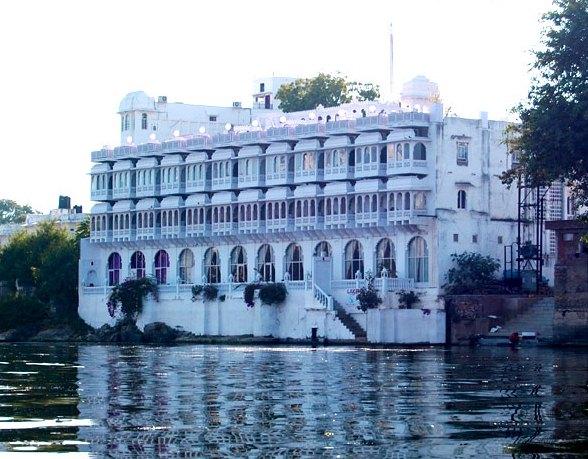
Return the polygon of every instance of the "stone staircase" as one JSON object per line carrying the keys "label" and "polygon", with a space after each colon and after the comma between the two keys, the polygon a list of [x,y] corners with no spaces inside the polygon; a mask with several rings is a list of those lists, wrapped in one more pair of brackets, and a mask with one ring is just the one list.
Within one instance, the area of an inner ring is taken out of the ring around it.
{"label": "stone staircase", "polygon": [[555,307],[553,298],[545,298],[532,305],[523,312],[505,323],[501,329],[496,333],[491,335],[495,337],[507,337],[516,332],[532,332],[536,333],[537,342],[546,344],[552,342],[554,335],[554,315]]}
{"label": "stone staircase", "polygon": [[354,335],[357,342],[367,342],[367,336],[366,332],[356,320],[341,306],[339,302],[333,298],[333,308],[336,313],[337,318],[341,321],[344,326]]}

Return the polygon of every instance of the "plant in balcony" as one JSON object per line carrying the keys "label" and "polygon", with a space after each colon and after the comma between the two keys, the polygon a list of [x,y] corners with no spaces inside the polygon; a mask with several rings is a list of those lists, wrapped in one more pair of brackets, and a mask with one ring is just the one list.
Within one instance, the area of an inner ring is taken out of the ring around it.
{"label": "plant in balcony", "polygon": [[283,303],[285,301],[287,294],[287,289],[283,283],[269,283],[261,285],[260,290],[259,297],[262,303],[269,305],[275,304],[276,305]]}
{"label": "plant in balcony", "polygon": [[217,286],[210,284],[206,284],[203,288],[202,292],[204,300],[208,301],[212,301],[215,300],[218,296],[218,292],[219,290]]}
{"label": "plant in balcony", "polygon": [[244,301],[247,307],[253,307],[254,305],[254,294],[255,290],[260,289],[261,285],[262,284],[256,283],[250,283],[245,286],[244,293]]}
{"label": "plant in balcony", "polygon": [[194,302],[197,301],[198,298],[202,292],[204,287],[201,285],[193,285],[191,288],[192,298],[190,299]]}
{"label": "plant in balcony", "polygon": [[156,302],[158,299],[158,289],[156,279],[149,277],[137,279],[127,279],[122,283],[114,286],[109,296],[107,304],[109,314],[113,317],[120,306],[123,315],[125,319],[135,322],[137,318],[143,311],[144,300],[149,296],[153,297]]}
{"label": "plant in balcony", "polygon": [[413,305],[414,305],[420,302],[420,294],[413,291],[400,290],[397,294],[398,298],[399,306],[400,309],[412,309]]}
{"label": "plant in balcony", "polygon": [[371,274],[366,275],[367,286],[361,287],[356,295],[359,304],[357,308],[365,313],[368,309],[375,309],[382,303],[382,299],[379,295],[377,290],[374,285],[374,279]]}

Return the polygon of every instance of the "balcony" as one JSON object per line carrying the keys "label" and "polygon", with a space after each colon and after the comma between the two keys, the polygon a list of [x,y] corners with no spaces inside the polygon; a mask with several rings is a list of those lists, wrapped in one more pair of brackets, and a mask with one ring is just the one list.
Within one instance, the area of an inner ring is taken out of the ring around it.
{"label": "balcony", "polygon": [[238,222],[238,229],[239,233],[244,234],[249,234],[256,233],[265,232],[265,221],[261,220],[252,220],[250,221],[242,221]]}
{"label": "balcony", "polygon": [[129,159],[136,158],[138,154],[138,149],[136,145],[124,145],[122,146],[115,147],[113,154],[114,159]]}
{"label": "balcony", "polygon": [[267,233],[279,232],[292,231],[294,228],[294,223],[292,217],[288,217],[284,218],[267,219],[265,223]]}
{"label": "balcony", "polygon": [[266,138],[268,141],[291,140],[296,140],[296,129],[292,127],[288,126],[281,127],[272,127],[268,128]]}
{"label": "balcony", "polygon": [[98,162],[109,161],[113,160],[114,156],[113,155],[114,153],[112,149],[108,148],[103,148],[100,150],[91,152],[91,161],[94,162]]}
{"label": "balcony", "polygon": [[344,166],[326,167],[324,169],[324,180],[333,180],[352,179],[354,172],[354,168],[346,165],[342,165]]}
{"label": "balcony", "polygon": [[296,169],[294,175],[294,183],[306,183],[319,181],[323,181],[323,169],[309,169],[311,170]]}
{"label": "balcony", "polygon": [[352,133],[356,132],[356,123],[354,119],[349,120],[345,120],[329,121],[326,124],[326,131],[330,134],[339,134]]}
{"label": "balcony", "polygon": [[151,240],[156,238],[159,237],[159,228],[150,227],[152,228],[146,227],[148,228],[137,228],[136,231],[136,239],[139,240]]}
{"label": "balcony", "polygon": [[237,181],[236,177],[228,176],[224,176],[226,177],[214,178],[211,181],[211,190],[214,191],[230,189],[236,188]]}
{"label": "balcony", "polygon": [[145,185],[140,185],[136,186],[136,190],[135,193],[137,198],[156,196],[160,195],[159,194],[159,185],[157,184],[147,184]]}
{"label": "balcony", "polygon": [[91,232],[91,234],[90,238],[92,242],[107,242],[111,240],[112,234],[111,230],[96,230]]}
{"label": "balcony", "polygon": [[243,175],[238,177],[238,185],[240,188],[255,187],[261,187],[265,185],[265,175]]}
{"label": "balcony", "polygon": [[279,172],[267,173],[265,177],[265,182],[266,186],[270,186],[287,185],[292,183],[293,179],[293,172],[289,171],[281,171]]}
{"label": "balcony", "polygon": [[141,144],[137,147],[138,149],[138,155],[142,157],[162,156],[161,145],[159,142],[148,142],[150,143]]}
{"label": "balcony", "polygon": [[187,141],[184,139],[176,139],[174,140],[169,140],[164,142],[161,146],[161,152],[166,154],[175,153],[187,153]]}
{"label": "balcony", "polygon": [[254,130],[256,131],[243,132],[239,133],[238,138],[239,143],[243,145],[253,145],[268,144],[266,131],[260,130]]}
{"label": "balcony", "polygon": [[413,209],[411,210],[391,210],[387,211],[387,219],[390,223],[394,222],[398,222],[409,221],[409,223],[417,223],[416,218],[428,215],[428,209]]}
{"label": "balcony", "polygon": [[313,123],[311,124],[306,124],[296,125],[295,130],[296,136],[302,138],[306,138],[325,137],[327,136],[326,131],[325,124]]}
{"label": "balcony", "polygon": [[161,238],[176,238],[183,237],[184,233],[184,231],[182,227],[178,225],[173,225],[171,226],[164,226],[160,228],[160,234]]}
{"label": "balcony", "polygon": [[379,114],[379,115],[363,117],[356,119],[356,129],[363,131],[369,131],[376,130],[389,129],[389,117],[384,114]]}
{"label": "balcony", "polygon": [[345,226],[351,227],[354,223],[354,219],[352,214],[342,213],[344,214],[337,214],[325,215],[324,220],[325,228],[335,228]]}
{"label": "balcony", "polygon": [[114,200],[123,199],[130,199],[135,198],[135,187],[129,187],[119,188],[115,187],[112,191],[112,195]]}
{"label": "balcony", "polygon": [[210,190],[210,180],[200,179],[193,180],[187,180],[185,185],[186,193],[204,192]]}
{"label": "balcony", "polygon": [[385,215],[383,215],[378,211],[371,211],[367,212],[355,212],[355,222],[358,227],[374,226],[385,225]]}
{"label": "balcony", "polygon": [[387,162],[387,175],[424,175],[428,174],[428,165],[427,160],[404,159],[406,160]]}
{"label": "balcony", "polygon": [[381,176],[385,176],[387,171],[387,165],[383,163],[375,162],[371,162],[367,163],[360,163],[356,164],[355,169],[355,178],[377,177]]}
{"label": "balcony", "polygon": [[113,241],[127,241],[134,240],[135,235],[133,229],[114,229],[116,230],[112,230],[112,235]]}
{"label": "balcony", "polygon": [[324,217],[320,216],[307,216],[303,217],[295,217],[295,229],[298,230],[321,229],[323,228]]}
{"label": "balcony", "polygon": [[206,135],[199,135],[189,138],[186,142],[186,148],[189,150],[198,150],[202,149],[211,150],[212,148],[212,140],[210,136]]}
{"label": "balcony", "polygon": [[94,201],[107,201],[112,199],[112,190],[110,189],[102,189],[98,190],[91,190],[91,200]]}
{"label": "balcony", "polygon": [[210,224],[206,224],[202,223],[204,224],[192,224],[186,225],[186,236],[189,237],[193,237],[202,236],[210,234]]}
{"label": "balcony", "polygon": [[234,234],[237,230],[237,222],[218,222],[216,223],[212,223],[212,235],[229,235]]}
{"label": "balcony", "polygon": [[430,116],[428,113],[414,112],[400,112],[398,113],[392,113],[388,114],[388,125],[393,127],[402,126],[410,126],[414,125],[419,126],[425,126],[429,124],[430,120]]}
{"label": "balcony", "polygon": [[160,188],[160,195],[169,195],[180,194],[184,193],[184,182],[176,181],[175,182],[165,183],[161,183]]}

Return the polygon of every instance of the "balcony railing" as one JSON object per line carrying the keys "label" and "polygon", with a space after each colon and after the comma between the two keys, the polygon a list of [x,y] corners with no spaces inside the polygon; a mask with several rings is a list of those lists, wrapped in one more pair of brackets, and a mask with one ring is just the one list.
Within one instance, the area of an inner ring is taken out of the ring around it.
{"label": "balcony railing", "polygon": [[355,221],[357,225],[366,225],[375,226],[383,223],[384,217],[379,211],[370,211],[366,212],[355,212]]}
{"label": "balcony railing", "polygon": [[355,169],[355,177],[360,178],[372,176],[381,176],[386,175],[386,171],[387,165],[383,163],[375,162],[371,163],[360,163],[356,164]]}
{"label": "balcony railing", "polygon": [[266,131],[260,130],[255,131],[241,132],[238,136],[238,140],[241,144],[246,145],[256,144],[261,143],[267,143],[267,136]]}
{"label": "balcony railing", "polygon": [[329,167],[324,167],[324,180],[335,180],[352,178],[353,176],[354,168],[349,166],[343,165],[345,166]]}
{"label": "balcony railing", "polygon": [[112,234],[111,230],[93,230],[95,231],[91,231],[90,239],[94,242],[104,242],[109,241],[112,236]]}
{"label": "balcony railing", "polygon": [[356,123],[354,119],[349,120],[344,120],[330,121],[326,123],[326,131],[330,133],[350,133],[355,132]]}
{"label": "balcony railing", "polygon": [[280,232],[289,231],[293,230],[294,226],[294,221],[291,217],[284,218],[266,219],[266,230],[269,232]]}
{"label": "balcony railing", "polygon": [[239,187],[250,187],[254,186],[256,187],[260,186],[264,186],[265,182],[265,175],[242,175],[238,177],[238,181]]}
{"label": "balcony railing", "polygon": [[295,217],[295,225],[296,229],[322,229],[324,221],[324,218],[321,216],[305,216],[301,217]]}
{"label": "balcony railing", "polygon": [[155,184],[151,184],[147,185],[140,185],[136,186],[136,190],[135,193],[137,198],[141,197],[145,197],[156,196],[159,194],[159,186]]}
{"label": "balcony railing", "polygon": [[186,193],[190,193],[208,191],[210,187],[210,180],[200,179],[196,179],[198,180],[187,180],[186,183]]}
{"label": "balcony railing", "polygon": [[295,182],[306,182],[319,181],[323,180],[323,169],[316,169],[306,170],[296,169],[294,174],[294,178]]}
{"label": "balcony railing", "polygon": [[91,200],[96,201],[104,201],[112,199],[112,190],[110,189],[102,189],[98,190],[91,190]]}
{"label": "balcony railing", "polygon": [[162,183],[160,187],[160,192],[162,195],[173,194],[179,194],[184,192],[184,182],[182,182],[176,181],[178,182],[166,183]]}
{"label": "balcony railing", "polygon": [[388,116],[384,114],[379,114],[379,115],[363,117],[356,119],[356,128],[359,130],[365,130],[363,131],[372,130],[377,130],[386,128],[388,126],[389,120]]}
{"label": "balcony railing", "polygon": [[213,235],[227,235],[234,234],[237,230],[237,222],[218,222],[216,223],[212,223],[211,227]]}
{"label": "balcony railing", "polygon": [[430,120],[430,116],[428,113],[412,112],[402,112],[398,113],[388,113],[388,121],[389,125],[395,125],[404,123],[408,122],[413,123],[424,124],[428,124]]}
{"label": "balcony railing", "polygon": [[353,215],[345,213],[341,214],[337,214],[325,215],[324,220],[325,226],[344,225],[353,225],[354,221]]}
{"label": "balcony railing", "polygon": [[297,136],[302,137],[324,137],[326,134],[326,129],[324,124],[314,123],[312,124],[307,124],[297,125],[295,128],[295,132]]}
{"label": "balcony railing", "polygon": [[[414,279],[402,278],[388,277],[387,280],[388,287],[387,289],[389,292],[394,291],[414,289]],[[333,280],[330,287],[334,290],[343,290],[360,288],[366,285],[366,279],[346,279],[342,280]],[[382,289],[382,278],[376,278],[374,281],[374,286],[378,289]]]}
{"label": "balcony railing", "polygon": [[143,157],[156,156],[161,155],[162,148],[160,143],[153,143],[140,144],[138,147],[138,155]]}
{"label": "balcony railing", "polygon": [[135,233],[134,229],[115,229],[113,230],[112,231],[112,237],[114,241],[127,241],[134,240],[135,238]]}
{"label": "balcony railing", "polygon": [[428,174],[428,165],[426,160],[404,159],[406,160],[387,162],[387,173],[390,174]]}
{"label": "balcony railing", "polygon": [[141,240],[154,239],[159,236],[159,228],[151,227],[149,228],[137,228],[136,230],[137,240]]}
{"label": "balcony railing", "polygon": [[239,233],[244,234],[248,234],[255,233],[264,232],[265,228],[265,221],[259,220],[253,220],[249,221],[239,221],[238,226]]}
{"label": "balcony railing", "polygon": [[210,224],[188,224],[190,225],[186,225],[186,236],[190,237],[199,236],[203,236],[210,233]]}
{"label": "balcony railing", "polygon": [[231,176],[228,177],[216,178],[211,179],[211,189],[216,190],[231,189],[236,188],[236,178]]}
{"label": "balcony railing", "polygon": [[107,148],[103,148],[103,149],[96,151],[91,152],[91,161],[93,162],[97,162],[111,160],[114,158],[114,153],[112,149]]}
{"label": "balcony railing", "polygon": [[267,186],[275,185],[279,185],[292,183],[293,177],[293,172],[282,171],[280,172],[271,172],[266,174],[265,179]]}
{"label": "balcony railing", "polygon": [[413,209],[411,210],[389,210],[387,213],[387,218],[388,222],[409,220],[416,217],[424,216],[428,214],[428,209]]}
{"label": "balcony railing", "polygon": [[184,229],[181,226],[177,225],[174,225],[170,226],[165,226],[161,227],[160,232],[161,237],[164,238],[176,238],[183,237],[184,233]]}
{"label": "balcony railing", "polygon": [[136,193],[135,187],[127,187],[125,188],[114,188],[112,192],[113,199],[131,199],[135,197],[135,191]]}

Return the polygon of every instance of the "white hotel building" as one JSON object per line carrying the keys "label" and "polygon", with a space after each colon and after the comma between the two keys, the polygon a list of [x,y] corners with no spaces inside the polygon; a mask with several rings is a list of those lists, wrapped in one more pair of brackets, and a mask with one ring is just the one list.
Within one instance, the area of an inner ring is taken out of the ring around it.
{"label": "white hotel building", "polygon": [[[503,246],[516,241],[517,191],[504,188],[497,176],[511,165],[503,139],[505,122],[490,121],[483,112],[479,120],[444,116],[442,104],[435,103],[436,86],[422,76],[405,85],[400,104],[356,103],[304,113],[281,114],[272,95],[256,87],[268,108],[208,107],[172,103],[131,92],[121,103],[121,146],[92,152],[91,197],[98,202],[91,211],[91,237],[83,243],[80,264],[80,315],[94,327],[113,322],[105,307],[110,285],[132,276],[154,276],[160,285],[160,302],[148,301],[139,324],[161,321],[201,335],[249,335],[301,339],[315,335],[333,340],[367,339],[372,342],[437,343],[445,342],[444,302],[438,298],[453,252],[475,251],[503,260]],[[244,284],[258,280],[285,282],[289,294],[281,306],[257,305],[249,310],[243,302]],[[366,314],[358,311],[354,292],[371,272],[384,300],[381,307]],[[217,283],[224,301],[191,301],[191,285]],[[416,310],[398,309],[397,291],[414,290],[422,295]]]}

